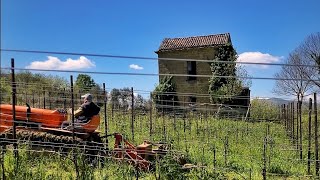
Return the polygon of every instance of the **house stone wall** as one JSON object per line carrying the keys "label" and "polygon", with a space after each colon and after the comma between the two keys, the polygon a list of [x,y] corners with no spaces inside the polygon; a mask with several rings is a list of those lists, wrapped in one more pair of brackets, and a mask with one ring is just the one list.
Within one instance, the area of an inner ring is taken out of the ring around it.
{"label": "house stone wall", "polygon": [[[188,80],[187,77],[179,77],[173,76],[173,81],[175,84],[177,93],[186,93],[203,94],[203,97],[197,95],[196,104],[206,103],[210,103],[210,99],[208,95],[209,81],[209,77],[199,77],[195,80]],[[196,48],[179,50],[165,51],[158,52],[158,58],[167,58],[188,59],[193,59],[210,60],[214,59],[216,51],[214,47],[206,47],[204,48]],[[188,74],[187,69],[187,61],[178,61],[162,60],[158,60],[159,74]],[[210,64],[206,62],[196,62],[196,71],[197,75],[211,75]],[[189,102],[189,95],[184,96],[182,95],[178,95],[179,104],[182,105],[184,101],[188,106]],[[159,80],[163,77],[160,75]]]}

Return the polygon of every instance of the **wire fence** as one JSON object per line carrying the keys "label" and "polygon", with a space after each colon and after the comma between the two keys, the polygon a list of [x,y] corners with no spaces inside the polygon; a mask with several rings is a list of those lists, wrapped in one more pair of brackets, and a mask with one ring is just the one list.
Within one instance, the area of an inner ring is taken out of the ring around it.
{"label": "wire fence", "polygon": [[[1,158],[1,168],[2,178],[9,178],[11,170],[17,177],[27,170],[19,172],[19,168],[31,161],[24,159],[33,158],[40,155],[44,158],[57,158],[63,162],[70,162],[74,169],[72,177],[79,178],[92,171],[106,171],[109,177],[113,172],[115,177],[125,177],[133,178],[148,177],[156,179],[168,179],[177,175],[183,178],[196,177],[206,179],[236,177],[240,179],[263,179],[276,177],[283,178],[318,178],[319,174],[317,105],[316,94],[308,102],[294,101],[288,101],[284,104],[275,104],[271,107],[267,106],[257,108],[250,100],[251,95],[216,95],[215,98],[248,100],[248,104],[239,103],[231,104],[215,102],[192,102],[189,97],[205,98],[210,99],[212,95],[203,93],[185,92],[161,92],[130,89],[120,89],[118,93],[123,96],[121,100],[115,99],[112,93],[113,87],[106,87],[104,83],[96,89],[88,88],[76,89],[71,80],[66,84],[51,84],[22,81],[14,81],[14,78],[4,79],[1,73],[1,87],[8,86],[10,91],[1,90],[0,126]],[[61,124],[66,120],[73,121],[73,112],[84,102],[80,96],[88,92],[92,93],[95,98],[95,102],[100,106],[99,123],[98,129],[94,124],[87,123],[88,128],[94,128],[94,132],[81,128],[77,129],[75,123],[71,123],[70,129],[62,129]],[[95,72],[36,69],[2,67],[1,70],[11,70],[6,76],[14,76],[14,71],[25,70],[33,72],[41,71],[50,72],[70,72],[106,75],[127,75],[188,77],[192,75],[188,74],[159,74]],[[93,56],[95,57],[148,60],[195,61],[203,62],[206,60],[186,59],[166,59],[74,53],[7,50],[1,51],[14,52]],[[312,81],[306,78],[240,77],[249,79],[270,80]],[[141,101],[137,100],[137,93],[149,95],[149,100]],[[172,96],[171,99],[153,100],[154,95],[163,96]],[[287,64],[277,64],[253,63],[259,65],[292,66]],[[221,78],[239,78],[239,76],[215,76]],[[13,157],[13,171],[7,162]],[[118,173],[119,169],[130,173],[123,175]],[[194,75],[196,77],[213,77],[209,75]],[[173,174],[167,174],[172,170]],[[79,166],[88,167],[83,169]],[[124,165],[117,168],[120,164]]]}

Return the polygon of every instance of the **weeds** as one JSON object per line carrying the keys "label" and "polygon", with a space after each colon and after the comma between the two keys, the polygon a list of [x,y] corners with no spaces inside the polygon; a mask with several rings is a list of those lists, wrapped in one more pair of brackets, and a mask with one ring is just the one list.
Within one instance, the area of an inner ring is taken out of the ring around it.
{"label": "weeds", "polygon": [[[284,128],[281,124],[264,122],[256,123],[223,119],[219,119],[210,118],[198,120],[196,115],[191,118],[178,118],[174,121],[166,116],[166,129],[163,128],[163,121],[162,117],[152,116],[153,121],[152,138],[154,142],[165,141],[171,143],[171,149],[167,155],[162,158],[156,156],[153,161],[154,169],[148,172],[139,170],[129,163],[114,161],[110,158],[106,158],[104,164],[91,164],[84,155],[77,153],[77,162],[79,174],[77,178],[72,154],[67,155],[51,154],[44,151],[36,152],[31,151],[27,145],[19,145],[19,161],[18,165],[10,148],[5,153],[4,163],[6,179],[72,179],[134,179],[137,177],[144,179],[239,179],[251,177],[253,179],[262,179],[261,173],[262,169],[262,156],[263,140],[266,135],[266,128],[269,123],[269,130],[267,148],[267,169],[268,173],[280,174],[284,177],[296,177],[306,174],[306,166],[303,162],[294,160],[298,157],[296,151],[290,151],[292,148],[291,140],[287,135]],[[137,145],[150,137],[149,122],[151,117],[145,116],[136,117],[135,126],[135,142],[130,140],[131,135],[130,122],[130,115],[126,114],[115,113],[115,118],[109,118],[109,132],[121,132],[127,136],[128,140]],[[193,164],[193,168],[187,170],[182,168],[183,163],[188,163]],[[112,147],[113,139],[109,136],[109,147]],[[225,156],[227,156],[227,162],[225,165]]]}

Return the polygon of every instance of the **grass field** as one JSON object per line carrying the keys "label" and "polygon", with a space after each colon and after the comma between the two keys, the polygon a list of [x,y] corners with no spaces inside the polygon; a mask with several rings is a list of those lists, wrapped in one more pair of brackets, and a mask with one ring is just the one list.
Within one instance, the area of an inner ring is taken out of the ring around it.
{"label": "grass field", "polygon": [[[188,114],[187,118],[175,118],[167,116],[157,117],[155,113],[152,117],[152,133],[150,137],[150,115],[136,115],[134,123],[134,140],[132,140],[131,117],[131,113],[118,113],[114,113],[114,117],[108,116],[109,126],[109,133],[119,132],[125,135],[129,141],[136,145],[141,143],[145,140],[150,140],[154,142],[162,142],[173,143],[167,156],[155,162],[155,170],[149,172],[137,171],[133,166],[126,163],[120,163],[107,159],[103,166],[90,166],[80,154],[77,157],[78,170],[79,174],[77,176],[73,161],[72,155],[66,156],[61,156],[56,153],[50,153],[45,151],[35,152],[29,149],[27,145],[19,145],[19,163],[17,164],[14,158],[12,150],[8,150],[3,154],[5,174],[8,179],[76,179],[76,176],[80,179],[136,179],[137,175],[140,179],[262,179],[262,175],[263,167],[266,167],[267,177],[271,179],[278,179],[287,178],[294,179],[307,178],[307,161],[299,160],[298,152],[295,145],[287,134],[283,125],[278,123],[268,122],[246,122],[242,120],[222,119],[218,119],[211,117],[206,117],[202,115]],[[193,164],[194,168],[186,170],[174,160],[177,154],[181,154],[187,159],[187,163]],[[307,159],[306,152],[307,139],[304,138],[303,145],[304,159]],[[114,139],[109,136],[109,147],[113,147]],[[102,119],[101,127],[105,126]],[[266,152],[264,157],[264,144]],[[314,165],[312,162],[312,170],[314,170]],[[2,175],[3,168],[0,168]]]}

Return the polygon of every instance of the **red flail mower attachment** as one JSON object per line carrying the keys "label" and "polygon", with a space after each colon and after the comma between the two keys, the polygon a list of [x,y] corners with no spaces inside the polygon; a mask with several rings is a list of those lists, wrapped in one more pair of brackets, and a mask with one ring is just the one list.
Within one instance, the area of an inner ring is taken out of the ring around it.
{"label": "red flail mower attachment", "polygon": [[166,150],[161,150],[161,152],[160,153],[159,149],[153,150],[152,147],[154,144],[147,141],[145,141],[141,144],[136,147],[125,139],[122,134],[118,133],[114,133],[115,143],[114,148],[112,152],[114,158],[120,161],[122,160],[126,160],[127,161],[131,164],[142,170],[150,170],[151,166],[152,163],[148,160],[153,159],[154,159],[155,154],[164,155],[166,154]]}

